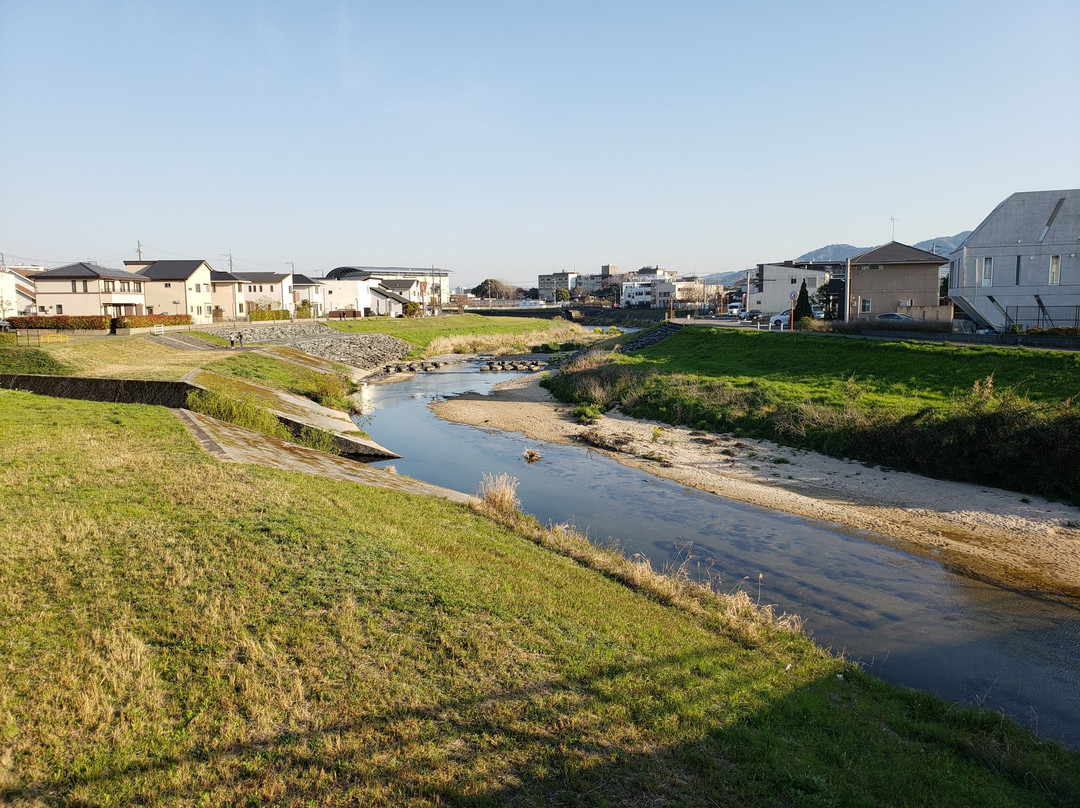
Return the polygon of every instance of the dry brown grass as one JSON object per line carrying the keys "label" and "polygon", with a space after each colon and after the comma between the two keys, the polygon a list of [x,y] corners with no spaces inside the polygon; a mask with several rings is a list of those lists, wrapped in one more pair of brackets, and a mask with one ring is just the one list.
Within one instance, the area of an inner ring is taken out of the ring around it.
{"label": "dry brown grass", "polygon": [[468,334],[437,337],[431,341],[425,350],[425,355],[432,356],[460,353],[490,353],[494,355],[503,355],[527,351],[532,346],[556,342],[587,341],[596,337],[592,332],[571,323],[562,322],[550,327],[520,334]]}

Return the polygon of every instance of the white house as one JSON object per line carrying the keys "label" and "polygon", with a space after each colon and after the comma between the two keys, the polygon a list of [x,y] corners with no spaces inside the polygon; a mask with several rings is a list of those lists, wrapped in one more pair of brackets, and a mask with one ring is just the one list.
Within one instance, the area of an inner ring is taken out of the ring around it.
{"label": "white house", "polygon": [[234,272],[230,273],[244,282],[244,294],[249,314],[252,308],[287,311],[292,315],[295,311],[295,303],[293,299],[293,272],[285,273],[269,272],[265,273]]}
{"label": "white house", "polygon": [[82,262],[40,272],[34,276],[38,312],[43,315],[90,316],[103,315],[113,317],[128,315],[140,315],[145,314],[144,277],[124,270],[105,268],[90,262]]}
{"label": "white house", "polygon": [[[449,305],[450,299],[449,270],[437,268],[370,267],[354,266],[342,266],[335,268],[326,274],[326,282],[340,280],[355,280],[359,281],[375,279],[379,282],[391,280],[416,280],[419,285],[419,293],[423,308],[430,309],[433,300],[437,310]],[[327,301],[327,309],[334,310],[343,308],[336,302],[330,300],[328,294]],[[362,306],[356,306],[357,310],[362,310]]]}
{"label": "white house", "polygon": [[954,303],[980,325],[1003,329],[1014,327],[1028,328],[1077,327],[1080,320],[1080,189],[1015,193],[1000,203],[949,257],[949,295]]}
{"label": "white house", "polygon": [[827,286],[831,275],[827,268],[820,266],[791,261],[758,264],[756,270],[749,271],[749,282],[748,297],[744,297],[744,310],[757,310],[769,315],[790,309],[792,305],[790,296],[793,292],[797,295],[805,280],[808,294],[812,296],[823,286]]}
{"label": "white house", "polygon": [[208,263],[198,260],[164,260],[160,261],[124,261],[125,265],[146,279],[145,289],[147,314],[189,314],[194,324],[208,324],[213,322],[212,311],[213,306],[211,280],[212,269]]}
{"label": "white house", "polygon": [[292,289],[294,308],[307,301],[311,307],[311,317],[322,317],[326,310],[324,291],[322,282],[301,274],[294,274]]}

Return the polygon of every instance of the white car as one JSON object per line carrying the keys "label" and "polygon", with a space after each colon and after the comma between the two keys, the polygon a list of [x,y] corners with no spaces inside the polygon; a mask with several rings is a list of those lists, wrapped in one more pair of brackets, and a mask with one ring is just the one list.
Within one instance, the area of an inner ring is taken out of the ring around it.
{"label": "white car", "polygon": [[778,327],[781,330],[790,329],[790,322],[791,314],[789,310],[772,316],[769,320],[769,325],[770,329]]}

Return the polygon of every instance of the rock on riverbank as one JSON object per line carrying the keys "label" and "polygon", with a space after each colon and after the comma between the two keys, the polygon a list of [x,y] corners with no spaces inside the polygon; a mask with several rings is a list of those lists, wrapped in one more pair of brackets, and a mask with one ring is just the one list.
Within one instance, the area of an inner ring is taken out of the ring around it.
{"label": "rock on riverbank", "polygon": [[318,323],[281,324],[250,326],[240,329],[217,329],[208,333],[227,338],[238,330],[243,332],[245,344],[287,344],[309,354],[363,369],[375,368],[400,359],[406,355],[412,347],[395,337],[382,334],[345,334]]}

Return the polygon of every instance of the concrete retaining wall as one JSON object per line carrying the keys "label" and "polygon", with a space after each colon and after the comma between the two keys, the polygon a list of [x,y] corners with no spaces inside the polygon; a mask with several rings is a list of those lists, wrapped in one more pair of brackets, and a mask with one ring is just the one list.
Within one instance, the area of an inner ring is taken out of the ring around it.
{"label": "concrete retaining wall", "polygon": [[0,387],[21,390],[54,397],[114,403],[138,403],[158,405],[173,408],[186,408],[188,390],[200,389],[186,382],[56,376],[24,374],[0,374]]}

